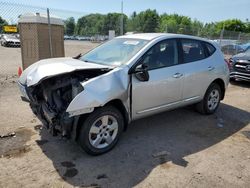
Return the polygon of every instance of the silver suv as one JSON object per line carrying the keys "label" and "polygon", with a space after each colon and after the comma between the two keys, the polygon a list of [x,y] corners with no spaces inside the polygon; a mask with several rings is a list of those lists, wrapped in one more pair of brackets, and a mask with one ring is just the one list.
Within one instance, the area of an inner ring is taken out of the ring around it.
{"label": "silver suv", "polygon": [[204,114],[211,114],[215,112],[224,96],[229,80],[229,69],[219,48],[216,44],[204,39],[190,36],[171,34],[155,34],[137,34],[118,37],[101,45],[84,55],[80,55],[74,58],[59,58],[42,60],[28,67],[22,74],[18,82],[23,100],[29,102],[33,112],[50,131],[54,135],[61,134],[65,137],[77,140],[84,150],[89,154],[96,155],[109,151],[114,147],[123,131],[131,121],[168,110],[196,103],[197,110]]}

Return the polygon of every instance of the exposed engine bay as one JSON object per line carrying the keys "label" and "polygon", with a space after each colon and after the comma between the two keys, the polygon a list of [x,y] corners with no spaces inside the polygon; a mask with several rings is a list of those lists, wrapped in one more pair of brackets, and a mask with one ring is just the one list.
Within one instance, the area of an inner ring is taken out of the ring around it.
{"label": "exposed engine bay", "polygon": [[61,133],[63,137],[64,136],[70,138],[73,127],[73,124],[78,122],[79,116],[70,117],[66,110],[70,103],[78,94],[84,90],[84,89],[81,83],[87,81],[92,78],[99,76],[110,71],[112,69],[92,69],[90,70],[85,70],[77,71],[65,74],[58,75],[53,77],[47,78],[43,80],[35,86],[31,86],[27,88],[27,93],[29,97],[30,101],[30,106],[33,112],[39,119],[43,124],[53,135],[57,135],[57,133]]}

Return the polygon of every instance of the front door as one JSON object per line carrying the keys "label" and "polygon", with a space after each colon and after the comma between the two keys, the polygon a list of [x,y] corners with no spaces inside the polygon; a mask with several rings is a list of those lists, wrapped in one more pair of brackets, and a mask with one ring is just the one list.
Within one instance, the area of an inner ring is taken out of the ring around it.
{"label": "front door", "polygon": [[178,52],[177,43],[175,39],[168,39],[160,42],[153,46],[149,51],[145,53],[142,59],[139,64],[146,66],[149,74],[149,81],[141,81],[137,79],[135,74],[132,75],[132,113],[133,119],[135,119],[163,111],[170,108],[175,107],[181,103],[182,97],[182,91],[184,74],[181,70],[181,66],[178,60]]}

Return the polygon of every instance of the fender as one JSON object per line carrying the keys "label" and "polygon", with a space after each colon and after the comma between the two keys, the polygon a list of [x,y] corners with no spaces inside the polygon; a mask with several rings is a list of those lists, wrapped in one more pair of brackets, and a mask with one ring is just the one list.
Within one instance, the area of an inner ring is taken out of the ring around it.
{"label": "fender", "polygon": [[80,93],[72,100],[67,109],[66,112],[68,112],[70,117],[79,115],[93,112],[94,108],[103,106],[112,100],[116,99],[120,99],[123,103],[128,111],[129,113],[129,95],[128,91],[129,83],[129,77],[128,72],[129,68],[125,65],[117,68],[107,73],[94,78],[80,84],[83,86],[84,90]]}

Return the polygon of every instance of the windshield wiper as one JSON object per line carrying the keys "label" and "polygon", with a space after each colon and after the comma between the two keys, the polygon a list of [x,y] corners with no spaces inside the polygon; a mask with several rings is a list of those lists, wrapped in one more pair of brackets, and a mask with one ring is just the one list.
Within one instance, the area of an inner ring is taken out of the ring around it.
{"label": "windshield wiper", "polygon": [[72,57],[74,59],[78,59],[83,55],[81,53],[76,56]]}

